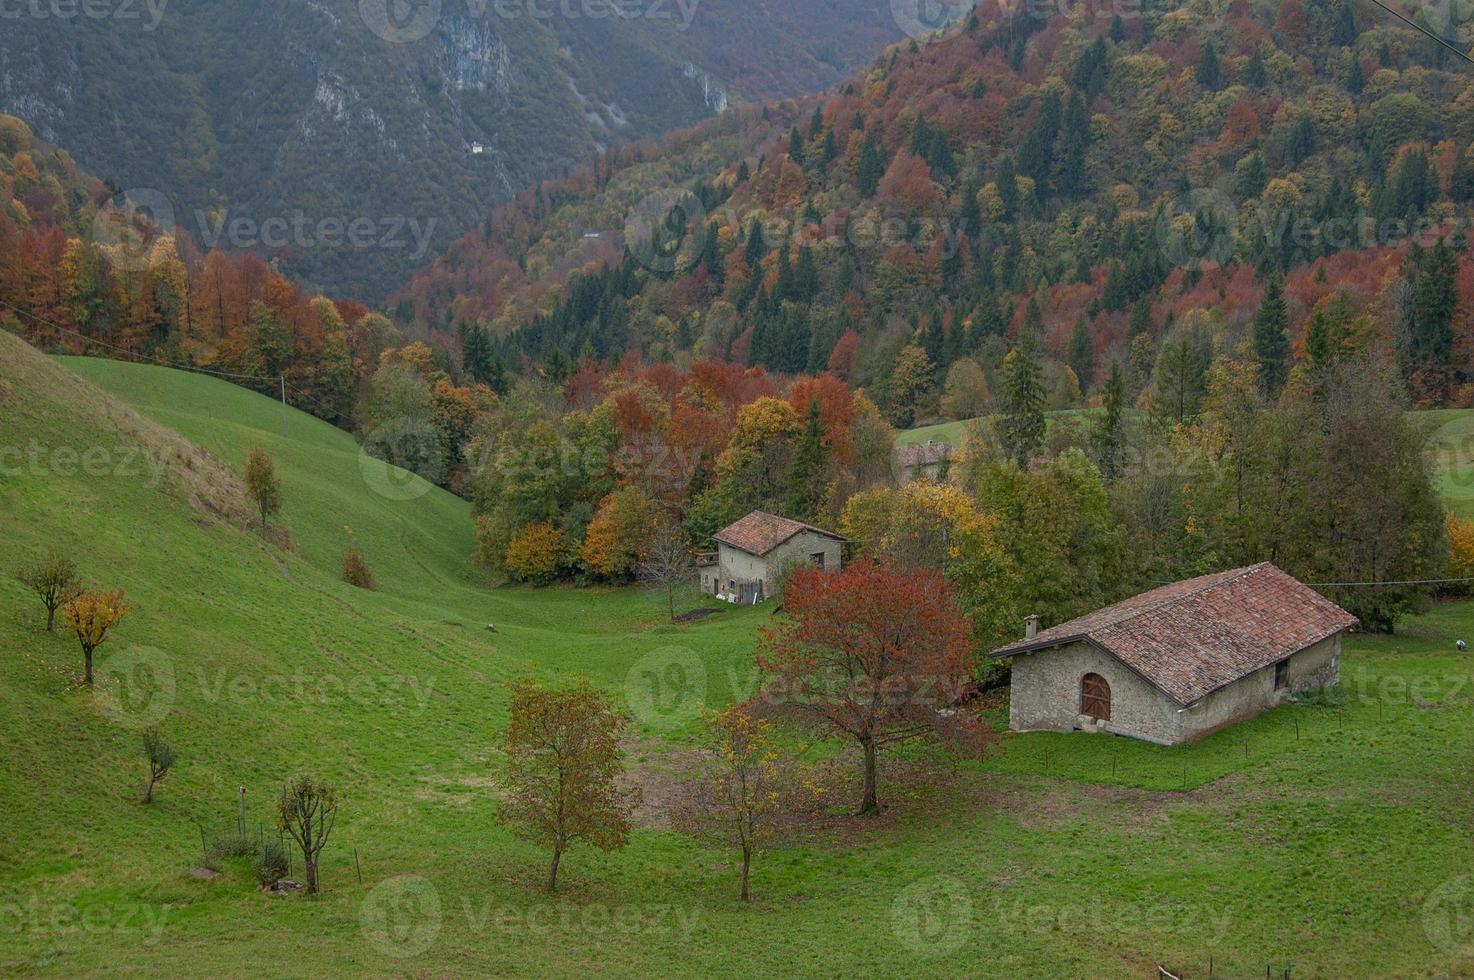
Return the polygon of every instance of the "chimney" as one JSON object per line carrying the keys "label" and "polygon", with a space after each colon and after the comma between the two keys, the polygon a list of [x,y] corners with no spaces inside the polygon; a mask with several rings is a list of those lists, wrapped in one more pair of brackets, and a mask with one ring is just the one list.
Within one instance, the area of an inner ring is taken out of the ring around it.
{"label": "chimney", "polygon": [[1026,640],[1033,640],[1037,636],[1040,617],[1037,613],[1026,618]]}

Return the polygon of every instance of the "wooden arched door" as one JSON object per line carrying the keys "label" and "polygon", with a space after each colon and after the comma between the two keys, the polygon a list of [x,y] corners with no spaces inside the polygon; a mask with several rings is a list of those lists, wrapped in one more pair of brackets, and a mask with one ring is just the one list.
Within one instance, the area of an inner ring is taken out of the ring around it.
{"label": "wooden arched door", "polygon": [[1095,719],[1107,721],[1111,719],[1111,691],[1108,683],[1100,674],[1088,673],[1081,680],[1081,713]]}

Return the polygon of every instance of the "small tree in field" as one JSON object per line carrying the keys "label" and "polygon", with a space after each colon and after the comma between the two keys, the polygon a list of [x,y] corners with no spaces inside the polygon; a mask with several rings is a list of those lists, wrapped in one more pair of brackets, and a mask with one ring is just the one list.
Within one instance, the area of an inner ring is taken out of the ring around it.
{"label": "small tree in field", "polygon": [[250,451],[244,470],[244,478],[248,492],[255,503],[260,517],[262,536],[266,534],[268,518],[280,510],[281,502],[281,487],[276,472],[273,458],[262,449],[254,448]]}
{"label": "small tree in field", "polygon": [[328,841],[334,825],[339,805],[338,793],[335,787],[305,775],[292,780],[284,788],[277,807],[277,827],[291,836],[302,852],[307,893],[318,892],[319,855]]}
{"label": "small tree in field", "polygon": [[640,578],[661,591],[666,599],[670,620],[674,623],[676,596],[680,589],[691,582],[695,574],[693,558],[685,533],[679,524],[671,521],[662,521],[647,545],[645,559],[639,567]]}
{"label": "small tree in field", "polygon": [[854,740],[863,752],[864,786],[860,814],[878,814],[877,755],[882,747],[926,734],[966,734],[967,716],[943,711],[964,686],[971,670],[971,622],[958,608],[947,580],[937,570],[895,568],[864,559],[835,574],[808,567],[795,570],[785,595],[786,623],[761,631],[756,662],[764,681],[762,691],[829,730]]}
{"label": "small tree in field", "polygon": [[768,722],[753,717],[738,706],[710,716],[706,748],[697,777],[689,786],[688,795],[677,817],[681,827],[719,844],[735,848],[741,853],[741,900],[750,901],[749,881],[752,856],[791,833],[797,827],[804,803],[812,795],[800,777],[797,760],[778,745]]}
{"label": "small tree in field", "polygon": [[513,685],[510,708],[511,722],[505,736],[510,794],[499,815],[521,837],[553,850],[547,887],[555,891],[562,856],[574,842],[584,840],[605,851],[622,849],[628,841],[631,809],[639,800],[638,790],[621,791],[615,783],[624,766],[618,741],[626,720],[614,710],[606,695],[582,681],[571,687],[547,688],[527,680]]}
{"label": "small tree in field", "polygon": [[343,580],[349,584],[359,588],[371,591],[375,590],[376,583],[373,575],[356,544],[350,544],[342,556],[342,572]]}
{"label": "small tree in field", "polygon": [[177,758],[175,751],[153,728],[143,733],[143,751],[149,767],[149,774],[143,803],[152,803],[155,786],[166,777],[171,770]]}
{"label": "small tree in field", "polygon": [[47,632],[54,631],[57,610],[79,589],[75,563],[70,559],[57,554],[21,568],[16,578],[39,597],[47,609]]}
{"label": "small tree in field", "polygon": [[85,683],[90,687],[93,683],[93,653],[106,639],[111,631],[130,610],[126,605],[122,590],[106,592],[88,590],[76,593],[66,600],[61,608],[65,624],[78,640],[84,654],[85,668]]}

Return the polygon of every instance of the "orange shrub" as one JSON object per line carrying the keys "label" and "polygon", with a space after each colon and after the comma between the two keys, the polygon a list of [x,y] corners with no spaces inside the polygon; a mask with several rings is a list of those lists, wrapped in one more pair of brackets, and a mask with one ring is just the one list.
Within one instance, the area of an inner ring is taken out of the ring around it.
{"label": "orange shrub", "polygon": [[524,527],[513,536],[507,548],[505,559],[506,568],[516,578],[522,581],[544,584],[553,580],[557,574],[562,546],[562,532],[552,524],[539,522]]}

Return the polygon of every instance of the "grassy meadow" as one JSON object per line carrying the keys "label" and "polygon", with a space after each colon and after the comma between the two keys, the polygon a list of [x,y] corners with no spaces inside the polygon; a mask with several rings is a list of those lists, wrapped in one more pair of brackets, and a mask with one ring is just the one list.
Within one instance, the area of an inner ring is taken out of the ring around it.
{"label": "grassy meadow", "polygon": [[[757,859],[750,906],[737,902],[734,860],[668,829],[661,815],[703,704],[719,706],[750,690],[752,639],[770,611],[727,609],[693,625],[668,626],[662,599],[645,590],[489,588],[469,562],[472,516],[464,501],[361,456],[351,436],[263,397],[207,377],[103,360],[47,360],[0,333],[0,772],[0,972],[9,975],[464,975],[815,975],[1061,977],[1155,976],[1157,965],[1194,976],[1262,976],[1267,965],[1298,977],[1471,975],[1474,971],[1474,667],[1453,642],[1474,636],[1474,604],[1442,604],[1392,637],[1353,637],[1343,663],[1344,705],[1287,706],[1194,745],[1169,749],[1109,737],[1038,735],[1006,738],[986,760],[943,760],[917,749],[885,759],[878,820],[848,816],[853,781],[799,844]],[[571,851],[556,897],[543,892],[544,856],[495,823],[508,679],[581,673],[631,706],[630,770],[650,801],[625,852]],[[323,895],[283,897],[259,891],[242,858],[205,872],[200,838],[235,824],[243,786],[250,827],[269,821],[269,802],[285,776],[305,770],[339,784],[345,802],[325,858]],[[80,687],[81,656],[73,641],[44,632],[44,610],[8,572],[55,545],[76,556],[88,581],[126,590],[134,610],[99,653],[97,691]],[[283,482],[285,542],[245,530],[232,480],[253,445],[273,453]],[[182,756],[151,807],[141,805],[140,728],[155,723]],[[341,583],[338,562],[351,534],[378,579],[374,593]]]}

